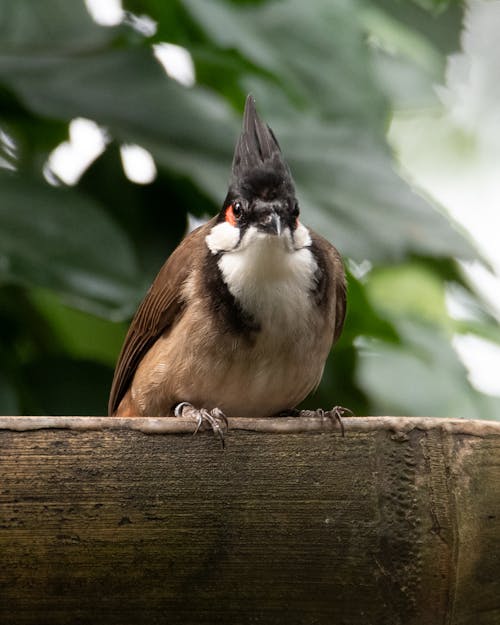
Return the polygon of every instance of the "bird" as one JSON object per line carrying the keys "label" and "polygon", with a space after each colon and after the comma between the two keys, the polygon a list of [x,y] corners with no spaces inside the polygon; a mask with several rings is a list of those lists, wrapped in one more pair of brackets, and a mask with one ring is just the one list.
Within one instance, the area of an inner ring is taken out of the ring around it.
{"label": "bird", "polygon": [[330,242],[303,224],[292,175],[273,131],[259,117],[253,96],[249,95],[245,103],[242,131],[236,143],[228,191],[219,213],[185,237],[163,265],[132,320],[117,362],[109,398],[108,415],[119,417],[195,417],[199,427],[204,421],[220,434],[227,417],[253,418],[298,413],[296,406],[319,385],[328,354],[342,332],[346,313],[346,279],[341,255]]}

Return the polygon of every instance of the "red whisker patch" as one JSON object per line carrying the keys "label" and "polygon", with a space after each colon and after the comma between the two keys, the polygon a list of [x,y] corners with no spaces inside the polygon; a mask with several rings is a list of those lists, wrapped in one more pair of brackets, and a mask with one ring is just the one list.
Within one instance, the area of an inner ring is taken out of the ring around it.
{"label": "red whisker patch", "polygon": [[236,226],[237,221],[233,211],[233,206],[229,205],[226,210],[225,215],[225,220],[232,226]]}

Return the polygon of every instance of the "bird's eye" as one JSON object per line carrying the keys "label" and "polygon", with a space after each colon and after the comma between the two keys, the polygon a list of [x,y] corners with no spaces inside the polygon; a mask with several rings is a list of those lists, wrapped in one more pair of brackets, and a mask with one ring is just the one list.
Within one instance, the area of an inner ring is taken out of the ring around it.
{"label": "bird's eye", "polygon": [[241,216],[243,212],[243,207],[241,202],[237,201],[227,206],[225,213],[225,218],[226,222],[230,224],[231,226],[236,227],[237,223]]}
{"label": "bird's eye", "polygon": [[243,210],[242,203],[238,201],[233,204],[233,213],[234,215],[237,219],[242,216],[241,215]]}

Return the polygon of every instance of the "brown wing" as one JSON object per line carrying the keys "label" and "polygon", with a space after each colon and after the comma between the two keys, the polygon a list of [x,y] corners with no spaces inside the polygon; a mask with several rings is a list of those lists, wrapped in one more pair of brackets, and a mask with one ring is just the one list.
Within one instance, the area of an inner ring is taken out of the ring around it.
{"label": "brown wing", "polygon": [[318,282],[316,295],[318,300],[318,305],[328,306],[329,302],[334,298],[335,306],[335,317],[333,343],[336,343],[340,336],[343,328],[346,314],[346,281],[342,258],[338,250],[325,239],[313,231],[309,230],[312,240],[312,246],[315,253],[320,274]]}
{"label": "brown wing", "polygon": [[204,245],[204,238],[213,224],[209,222],[188,235],[174,251],[162,267],[139,307],[132,321],[127,334],[116,366],[108,404],[108,414],[112,416],[129,387],[139,363],[152,345],[157,339],[176,319],[182,312],[184,304],[182,297],[182,286],[187,278],[196,259]]}
{"label": "brown wing", "polygon": [[342,269],[342,279],[337,279],[335,286],[336,293],[335,308],[336,306],[334,336],[333,343],[336,343],[338,339],[339,339],[343,329],[346,315],[347,303],[347,285],[340,255],[338,255],[339,262]]}

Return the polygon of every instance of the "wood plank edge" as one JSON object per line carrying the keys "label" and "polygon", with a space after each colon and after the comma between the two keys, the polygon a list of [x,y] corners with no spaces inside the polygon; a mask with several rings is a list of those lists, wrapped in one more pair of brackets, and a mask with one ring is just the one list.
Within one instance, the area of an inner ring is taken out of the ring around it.
{"label": "wood plank edge", "polygon": [[[75,416],[0,416],[0,430],[24,432],[45,429],[66,429],[78,431],[101,430],[133,430],[148,434],[188,434],[196,431],[196,422],[190,419],[141,417],[133,418]],[[385,416],[367,416],[363,417],[346,417],[342,419],[346,433],[370,432],[378,430],[386,430],[404,434],[416,429],[425,431],[438,430],[455,434],[462,434],[481,437],[490,436],[500,436],[500,422],[494,421],[448,418]],[[275,434],[288,434],[314,432],[336,432],[340,435],[339,424],[335,420],[319,415],[315,416],[301,417],[228,418],[229,431],[236,430]]]}

